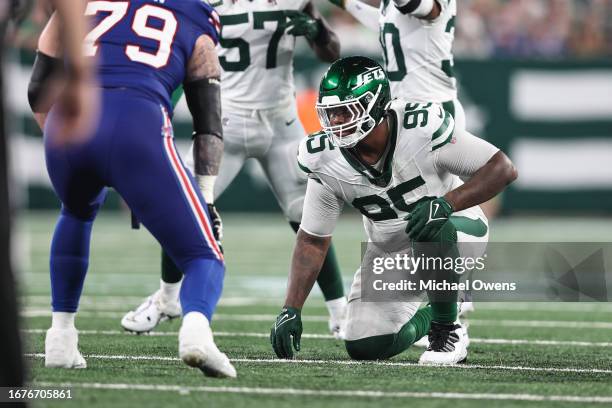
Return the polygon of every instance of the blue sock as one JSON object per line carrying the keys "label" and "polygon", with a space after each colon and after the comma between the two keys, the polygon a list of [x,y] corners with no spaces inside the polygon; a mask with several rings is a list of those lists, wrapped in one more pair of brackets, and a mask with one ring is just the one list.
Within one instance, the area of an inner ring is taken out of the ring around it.
{"label": "blue sock", "polygon": [[225,267],[221,261],[214,259],[201,258],[189,262],[181,268],[184,272],[184,278],[181,286],[180,299],[183,315],[195,311],[204,314],[210,322],[222,292]]}
{"label": "blue sock", "polygon": [[89,261],[89,249],[93,220],[82,220],[62,208],[55,230],[51,244],[50,268],[51,274],[52,308],[54,312],[76,312],[77,310]]}

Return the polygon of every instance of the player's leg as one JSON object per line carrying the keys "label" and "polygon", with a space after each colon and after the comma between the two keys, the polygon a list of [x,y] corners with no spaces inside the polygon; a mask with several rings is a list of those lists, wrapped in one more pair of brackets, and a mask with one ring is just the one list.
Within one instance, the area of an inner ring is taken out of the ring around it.
{"label": "player's leg", "polygon": [[350,357],[357,360],[370,360],[387,359],[404,351],[416,341],[426,335],[430,331],[431,310],[429,306],[419,309],[419,302],[361,302],[361,273],[359,269],[355,275],[349,298],[345,345]]}
{"label": "player's leg", "polygon": [[112,157],[111,184],[126,201],[138,218],[154,236],[185,275],[180,289],[180,299],[183,315],[183,320],[179,336],[179,355],[187,365],[199,368],[208,376],[235,377],[236,373],[227,356],[219,351],[214,342],[209,324],[221,294],[225,268],[221,251],[213,235],[206,205],[195,182],[181,161],[174,144],[170,119],[159,106],[135,98],[131,101],[130,116],[121,122],[122,134],[114,138],[115,146]]}
{"label": "player's leg", "polygon": [[[267,152],[264,156],[259,158],[272,190],[283,212],[287,218],[293,230],[297,232],[301,219],[303,203],[305,192],[306,177],[297,165],[296,154],[300,140],[305,136],[305,132],[297,116],[295,108],[272,111],[263,117],[273,136]],[[346,317],[346,300],[341,273],[336,257],[334,246],[331,245],[320,272],[317,281],[325,299],[326,306],[330,315],[329,328],[336,338],[343,338],[344,324]]]}
{"label": "player's leg", "polygon": [[[437,365],[452,365],[466,360],[469,341],[466,328],[458,319],[458,291],[449,290],[443,293],[439,292],[434,293],[428,292],[432,314],[432,323],[429,335],[429,346],[420,358],[419,363]],[[441,229],[440,238],[441,247],[445,254],[440,256],[447,256],[452,253],[453,257],[474,258],[483,255],[488,239],[488,223],[480,208],[476,206],[453,214]],[[445,272],[440,276],[433,276],[432,279],[452,281],[458,282],[460,276],[453,272],[449,274]]]}
{"label": "player's leg", "polygon": [[[45,363],[46,367],[83,368],[87,365],[78,350],[78,337],[74,322],[88,266],[90,238],[93,222],[106,194],[101,172],[98,171],[105,155],[105,144],[106,128],[98,128],[98,132],[86,143],[81,145],[64,147],[56,145],[52,142],[54,136],[52,132],[45,132],[45,149],[47,169],[55,191],[63,204],[52,239],[50,253],[50,268],[52,307],[52,324],[46,335],[45,344]],[[105,119],[104,123],[112,125],[113,119],[104,105],[102,114]],[[54,117],[53,110],[48,119],[48,128],[52,127]]]}
{"label": "player's leg", "polygon": [[[127,313],[121,320],[122,327],[126,330],[138,333],[151,332],[159,323],[181,315],[179,296],[183,273],[168,254],[162,248],[160,288],[135,309]],[[243,135],[246,128],[251,125],[247,123],[244,115],[233,114],[229,112],[224,112],[225,121],[224,132],[224,152],[220,170],[215,185],[215,199],[221,195],[236,176],[242,167],[247,157],[247,153],[243,140]],[[186,166],[193,172],[193,155],[192,146],[184,160]]]}

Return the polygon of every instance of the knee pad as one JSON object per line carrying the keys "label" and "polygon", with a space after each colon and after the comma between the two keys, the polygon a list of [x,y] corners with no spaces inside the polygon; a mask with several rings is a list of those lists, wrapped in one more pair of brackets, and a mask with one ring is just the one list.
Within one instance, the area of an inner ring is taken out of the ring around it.
{"label": "knee pad", "polygon": [[389,349],[393,345],[394,339],[394,335],[392,334],[386,335],[368,337],[356,340],[349,340],[345,341],[345,345],[347,352],[352,359],[357,360],[379,360],[388,358]]}

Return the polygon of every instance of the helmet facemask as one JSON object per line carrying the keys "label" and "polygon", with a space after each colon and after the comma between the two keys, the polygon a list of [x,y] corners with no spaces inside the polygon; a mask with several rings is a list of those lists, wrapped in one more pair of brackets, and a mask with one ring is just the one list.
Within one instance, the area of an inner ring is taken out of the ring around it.
{"label": "helmet facemask", "polygon": [[356,98],[344,101],[340,101],[337,96],[331,96],[323,97],[316,107],[319,119],[324,131],[335,146],[343,148],[349,148],[353,147],[360,141],[366,137],[382,119],[376,120],[371,114],[372,109],[377,103],[381,93],[381,85],[379,85],[374,95],[370,90]]}

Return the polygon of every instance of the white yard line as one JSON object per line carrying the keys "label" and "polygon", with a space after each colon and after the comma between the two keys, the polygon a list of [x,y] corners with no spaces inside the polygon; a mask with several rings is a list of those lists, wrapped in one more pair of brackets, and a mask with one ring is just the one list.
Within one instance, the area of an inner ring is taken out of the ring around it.
{"label": "white yard line", "polygon": [[[555,346],[603,347],[612,347],[612,342],[565,341],[549,340],[517,339],[506,339],[470,338],[470,342],[476,344],[524,345]],[[269,333],[247,332],[230,332],[218,331],[213,334],[217,337],[244,337],[265,338],[269,338]],[[132,334],[118,330],[79,330],[79,335],[114,335],[135,336]],[[301,338],[314,339],[334,339],[333,335],[325,334],[316,334],[304,333]],[[169,337],[178,336],[178,332],[159,332],[144,333],[143,336],[164,337]],[[46,329],[26,329],[22,332],[29,334],[44,334]]]}
{"label": "white yard line", "polygon": [[[117,312],[126,311],[137,306],[145,300],[147,296],[101,296],[83,296],[80,300],[80,307],[90,307],[95,309],[99,308],[108,311],[113,311]],[[278,306],[279,302],[277,299],[266,299],[258,297],[222,297],[217,305],[229,307],[236,306]],[[39,308],[49,306],[52,300],[49,295],[35,295],[31,296],[25,296],[21,298],[21,304],[26,304],[33,308]]]}
{"label": "white yard line", "polygon": [[[555,313],[576,312],[612,312],[612,303],[584,302],[579,303],[573,302],[514,302],[510,303],[498,302],[480,302],[476,304],[477,310],[496,311],[543,311]],[[100,305],[108,306],[110,310],[116,311],[127,307],[136,306],[146,298],[146,296],[127,296],[105,295],[86,295],[81,298],[80,302],[82,306],[91,305],[97,306]],[[274,299],[258,297],[230,296],[232,297],[223,296],[220,301],[219,306],[250,306],[255,305],[268,306],[272,305],[277,306],[282,299]],[[43,307],[50,304],[50,295],[27,295],[22,297],[21,303],[39,307]],[[116,308],[111,309],[112,305]]]}
{"label": "white yard line", "polygon": [[[468,319],[470,325],[479,326],[504,327],[552,328],[577,328],[600,329],[612,329],[612,322],[605,322],[597,321],[593,322],[583,321],[539,320],[480,319]],[[271,322],[275,320],[277,316],[272,314],[226,314],[221,313],[213,315],[216,321],[266,322]],[[119,318],[124,316],[125,312],[93,311],[80,311],[77,316],[88,317]],[[22,316],[27,318],[52,316],[49,309],[28,308],[22,311]],[[304,315],[301,320],[308,322],[327,322],[328,316]]]}
{"label": "white yard line", "polygon": [[[406,367],[424,367],[416,363],[384,361],[370,361],[338,360],[313,360],[299,359],[293,360],[269,359],[233,358],[231,362],[250,363],[277,364],[315,364],[330,365],[328,364],[358,366],[360,365]],[[430,366],[427,368],[445,368],[468,369],[504,370],[515,371],[548,372],[571,373],[585,373],[612,374],[612,370],[606,369],[592,369],[568,367],[538,367],[516,366],[463,364],[449,367]],[[136,360],[159,361],[179,361],[179,359],[174,357],[155,356],[145,355],[136,356],[132,355],[85,355],[84,358],[107,360]],[[44,358],[44,353],[26,353],[25,356],[35,358]]]}
{"label": "white yard line", "polygon": [[213,386],[156,385],[152,384],[108,383],[80,383],[38,382],[32,385],[39,387],[70,388],[135,391],[152,391],[175,392],[184,395],[193,392],[236,394],[275,395],[283,396],[290,395],[336,397],[387,398],[410,398],[482,400],[568,402],[581,403],[612,403],[612,396],[584,396],[562,395],[480,393],[434,392],[383,391],[373,390],[331,390],[284,388],[243,387]]}

